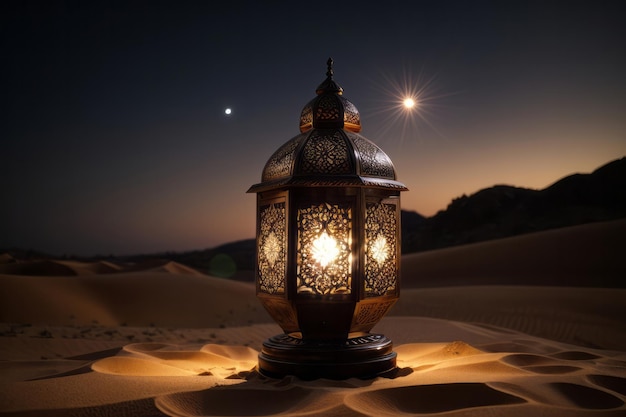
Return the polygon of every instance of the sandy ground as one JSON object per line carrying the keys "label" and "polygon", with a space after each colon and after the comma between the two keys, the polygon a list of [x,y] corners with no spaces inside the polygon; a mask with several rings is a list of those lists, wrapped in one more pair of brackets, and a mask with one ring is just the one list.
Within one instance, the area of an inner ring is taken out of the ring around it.
{"label": "sandy ground", "polygon": [[[263,340],[280,332],[256,300],[253,285],[210,277],[174,263],[131,269],[104,263],[51,262],[37,266],[38,275],[21,275],[33,265],[0,269],[0,415],[33,416],[250,416],[254,415],[309,416],[392,416],[415,415],[476,416],[626,416],[626,289],[592,287],[583,283],[594,279],[581,273],[573,280],[561,274],[561,285],[556,285],[559,258],[541,260],[551,277],[551,286],[527,285],[498,271],[498,284],[469,279],[493,274],[487,265],[476,264],[459,285],[419,287],[416,282],[450,278],[450,254],[445,250],[422,254],[423,265],[417,255],[403,261],[403,279],[407,285],[394,309],[373,330],[392,338],[398,357],[398,371],[391,377],[334,381],[322,379],[307,382],[294,377],[269,379],[256,372],[257,356]],[[531,256],[519,249],[555,245],[555,235],[536,234],[521,238],[525,241],[470,245],[464,250],[498,265],[513,254],[502,248],[513,247],[518,256]],[[593,263],[589,256],[605,256],[615,274],[624,266],[609,256],[570,242],[578,252],[569,252],[570,262]],[[46,276],[46,268],[65,268],[62,276]],[[577,229],[561,230],[561,238],[574,239]],[[589,226],[577,232],[584,237],[599,231]],[[437,276],[434,260],[441,258],[441,275]],[[419,266],[431,268],[430,273],[418,272]]]}

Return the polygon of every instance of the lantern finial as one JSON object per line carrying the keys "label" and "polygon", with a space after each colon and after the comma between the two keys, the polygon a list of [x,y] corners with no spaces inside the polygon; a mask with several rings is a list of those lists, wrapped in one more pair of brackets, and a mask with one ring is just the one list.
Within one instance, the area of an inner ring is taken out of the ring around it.
{"label": "lantern finial", "polygon": [[327,70],[326,74],[327,78],[317,87],[316,92],[317,95],[320,95],[324,93],[334,93],[341,96],[343,92],[343,88],[338,85],[333,79],[334,72],[332,67],[333,63],[333,59],[329,57],[327,61]]}

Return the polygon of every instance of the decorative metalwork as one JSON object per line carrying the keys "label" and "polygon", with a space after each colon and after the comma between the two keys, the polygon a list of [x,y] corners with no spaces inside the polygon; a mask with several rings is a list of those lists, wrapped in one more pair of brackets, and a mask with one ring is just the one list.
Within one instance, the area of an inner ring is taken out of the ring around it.
{"label": "decorative metalwork", "polygon": [[249,192],[253,192],[285,186],[363,186],[394,189],[404,191],[407,187],[395,180],[395,170],[389,157],[376,145],[360,135],[347,129],[312,129],[293,138],[278,149],[270,158],[266,164],[262,176],[262,182],[251,187]]}
{"label": "decorative metalwork", "polygon": [[261,182],[250,187],[248,192],[257,193],[257,295],[263,306],[284,332],[265,341],[259,357],[259,372],[274,379],[293,374],[304,379],[319,378],[342,379],[356,377],[369,378],[392,371],[397,364],[390,340],[383,336],[368,333],[394,305],[400,293],[400,193],[407,188],[397,180],[391,159],[376,145],[360,135],[361,121],[357,108],[343,96],[343,90],[333,79],[333,61],[328,59],[326,78],[315,90],[316,96],[305,105],[300,114],[300,133],[280,147],[266,163]]}
{"label": "decorative metalwork", "polygon": [[380,203],[366,203],[365,231],[366,239],[365,284],[365,292],[368,297],[384,295],[396,289],[398,272],[396,259],[397,223],[396,205],[392,204]]}
{"label": "decorative metalwork", "polygon": [[361,175],[384,178],[395,179],[395,173],[393,165],[389,157],[377,146],[365,138],[357,134],[349,132],[346,133],[354,145],[360,158]]}
{"label": "decorative metalwork", "polygon": [[344,98],[342,101],[344,105],[344,123],[351,124],[350,130],[358,132],[361,128],[360,115],[358,110],[354,104]]}
{"label": "decorative metalwork", "polygon": [[302,150],[302,157],[300,161],[300,173],[305,174],[349,174],[354,171],[352,160],[350,158],[347,145],[344,137],[340,130],[314,130],[305,144]]}
{"label": "decorative metalwork", "polygon": [[268,181],[279,178],[286,177],[292,174],[292,171],[295,157],[294,153],[298,146],[307,135],[299,135],[294,138],[283,145],[272,155],[266,164],[262,176],[262,181]]}
{"label": "decorative metalwork", "polygon": [[249,192],[260,192],[270,189],[274,189],[287,186],[294,187],[349,187],[354,186],[359,187],[364,186],[374,188],[382,188],[400,191],[405,191],[406,187],[400,182],[393,180],[387,180],[370,177],[347,176],[336,177],[329,175],[323,177],[321,176],[313,178],[309,177],[296,177],[284,178],[267,183],[263,183],[257,184],[251,187]]}
{"label": "decorative metalwork", "polygon": [[351,290],[352,236],[352,208],[348,205],[322,203],[303,208],[299,208],[297,212],[298,233],[297,268],[297,293],[326,294],[349,294]]}
{"label": "decorative metalwork", "polygon": [[332,67],[333,63],[332,57],[327,60],[327,66],[326,79],[317,87],[316,92],[317,96],[327,93],[334,93],[340,96],[343,92],[343,89],[333,80],[333,76],[334,72]]}
{"label": "decorative metalwork", "polygon": [[[379,334],[367,334],[367,335],[350,338],[342,342],[342,345],[346,347],[367,345],[369,344],[380,343],[386,340],[386,336]],[[295,346],[299,346],[306,345],[306,342],[298,335],[280,334],[270,338],[271,343],[276,343],[280,346],[286,346],[290,345]]]}
{"label": "decorative metalwork", "polygon": [[391,307],[395,304],[395,300],[386,302],[378,303],[361,304],[355,314],[354,320],[354,324],[361,326],[363,325],[374,324],[381,320]]}
{"label": "decorative metalwork", "polygon": [[311,129],[312,128],[313,120],[313,112],[312,108],[311,103],[308,103],[303,109],[301,113],[300,120],[300,132],[304,132]]}
{"label": "decorative metalwork", "polygon": [[284,201],[279,203],[271,204],[260,208],[260,227],[258,239],[258,283],[260,291],[269,294],[281,294],[285,292],[286,260],[286,220],[285,213],[286,209]]}
{"label": "decorative metalwork", "polygon": [[314,119],[317,121],[336,121],[340,120],[340,111],[339,100],[336,95],[323,95],[318,99]]}

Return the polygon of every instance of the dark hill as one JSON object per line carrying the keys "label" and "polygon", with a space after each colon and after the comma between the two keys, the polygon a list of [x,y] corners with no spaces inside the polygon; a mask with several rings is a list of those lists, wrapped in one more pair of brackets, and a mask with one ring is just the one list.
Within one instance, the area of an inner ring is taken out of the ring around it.
{"label": "dark hill", "polygon": [[626,217],[626,157],[608,163],[589,174],[573,174],[562,179],[542,190],[535,190],[499,185],[481,190],[469,196],[462,196],[453,200],[446,210],[441,211],[431,218],[427,218],[415,227],[403,227],[403,253],[409,253],[483,241],[539,231],[599,221],[611,220]]}

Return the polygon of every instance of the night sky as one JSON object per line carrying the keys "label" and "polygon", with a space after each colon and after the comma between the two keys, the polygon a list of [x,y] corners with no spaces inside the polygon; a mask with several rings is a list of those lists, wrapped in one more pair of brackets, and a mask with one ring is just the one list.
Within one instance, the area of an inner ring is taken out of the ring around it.
{"label": "night sky", "polygon": [[[361,113],[362,135],[378,144],[393,159],[399,179],[411,190],[402,194],[402,207],[431,217],[455,198],[499,183],[540,189],[571,173],[590,171],[603,164],[626,155],[626,8],[621,1],[586,1],[474,1],[336,2],[251,1],[200,2],[10,1],[2,4],[3,114],[0,153],[0,246],[39,250],[60,255],[124,254],[200,249],[254,236],[256,196],[245,191],[259,180],[265,162],[278,147],[298,133],[299,113],[325,78],[327,57],[333,57],[335,78]],[[401,97],[409,92],[415,94],[419,104],[413,113],[400,108]]]}

